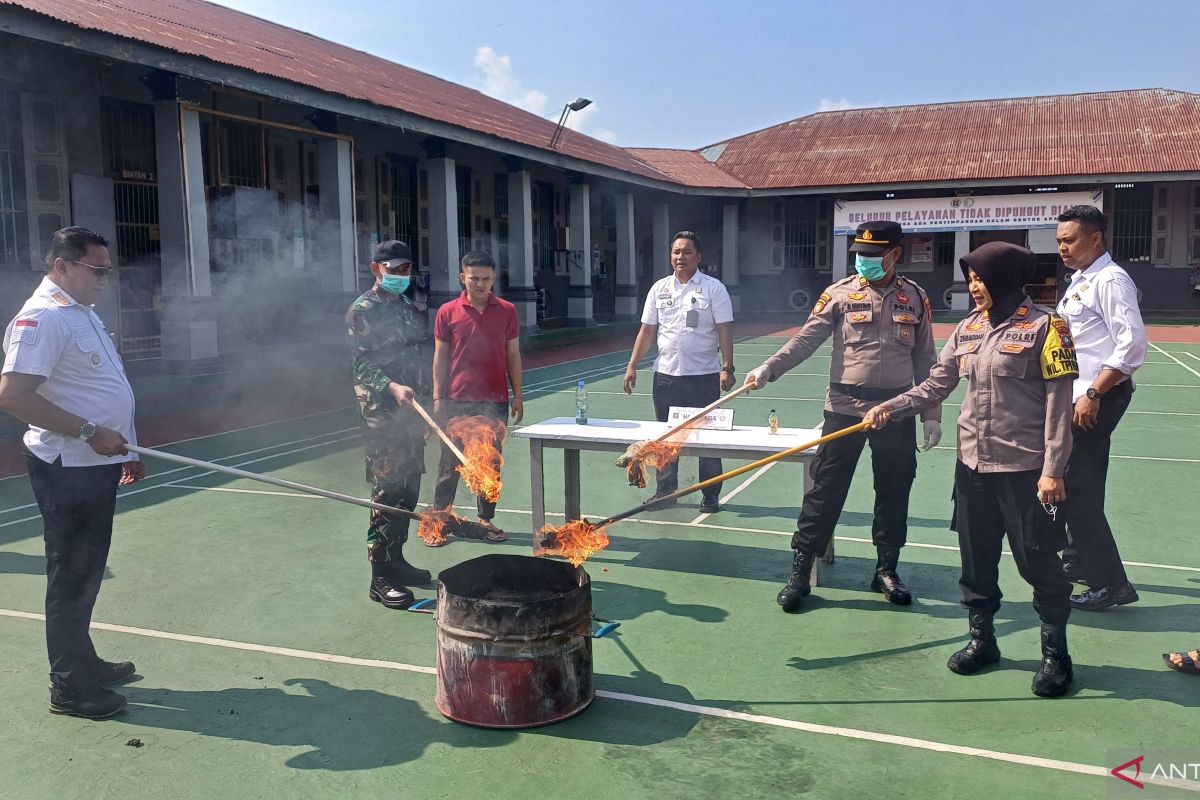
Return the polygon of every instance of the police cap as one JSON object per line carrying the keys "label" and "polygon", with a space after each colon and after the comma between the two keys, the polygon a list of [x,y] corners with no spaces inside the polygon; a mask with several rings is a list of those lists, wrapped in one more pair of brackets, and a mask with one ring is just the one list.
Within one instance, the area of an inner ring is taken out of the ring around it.
{"label": "police cap", "polygon": [[881,256],[890,249],[901,245],[904,234],[900,224],[890,221],[874,221],[859,224],[849,252],[861,253],[868,256]]}
{"label": "police cap", "polygon": [[407,244],[398,240],[383,241],[375,247],[372,261],[377,262],[406,261],[412,262],[411,250]]}

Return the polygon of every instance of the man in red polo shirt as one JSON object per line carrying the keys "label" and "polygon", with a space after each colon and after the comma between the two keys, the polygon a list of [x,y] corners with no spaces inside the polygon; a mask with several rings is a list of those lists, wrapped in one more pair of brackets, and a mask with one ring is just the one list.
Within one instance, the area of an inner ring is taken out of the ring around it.
{"label": "man in red polo shirt", "polygon": [[[460,297],[440,307],[436,316],[434,331],[433,392],[435,411],[441,421],[467,415],[481,415],[506,423],[510,412],[509,384],[512,388],[511,415],[515,424],[523,419],[522,380],[518,317],[514,305],[493,295],[491,291],[495,280],[495,262],[487,252],[473,251],[462,257],[460,279],[465,289]],[[458,485],[457,458],[443,446],[435,489],[434,506],[443,509],[453,503]],[[477,503],[479,520],[489,541],[506,541],[507,534],[493,525],[496,505],[479,496]]]}

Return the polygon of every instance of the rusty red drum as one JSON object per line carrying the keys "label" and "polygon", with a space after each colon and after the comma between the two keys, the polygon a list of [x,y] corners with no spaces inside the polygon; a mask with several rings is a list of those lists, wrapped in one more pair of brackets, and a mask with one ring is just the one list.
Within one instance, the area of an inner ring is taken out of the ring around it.
{"label": "rusty red drum", "polygon": [[594,699],[592,658],[590,578],[584,570],[564,562],[520,556],[493,554],[476,558],[443,571],[439,576],[437,611],[438,635],[436,706],[443,715],[457,722],[489,728],[527,728],[561,721],[582,712]]}

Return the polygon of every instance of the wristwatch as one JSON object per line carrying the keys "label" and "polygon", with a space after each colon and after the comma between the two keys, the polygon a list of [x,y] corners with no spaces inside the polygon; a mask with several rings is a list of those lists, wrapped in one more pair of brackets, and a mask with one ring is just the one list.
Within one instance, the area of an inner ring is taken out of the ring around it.
{"label": "wristwatch", "polygon": [[1086,398],[1094,400],[1099,399],[1102,395],[1093,387],[1089,387],[1086,391]]}
{"label": "wristwatch", "polygon": [[733,365],[728,365],[730,366],[725,366],[721,367],[721,372],[727,372],[734,375],[735,371]]}
{"label": "wristwatch", "polygon": [[78,438],[85,442],[89,442],[91,438],[95,435],[97,428],[96,424],[90,421],[86,421],[80,428]]}

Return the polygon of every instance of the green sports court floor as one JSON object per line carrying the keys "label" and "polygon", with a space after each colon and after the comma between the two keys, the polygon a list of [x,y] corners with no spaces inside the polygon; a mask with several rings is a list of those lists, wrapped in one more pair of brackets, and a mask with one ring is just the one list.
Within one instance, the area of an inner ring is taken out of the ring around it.
{"label": "green sports court floor", "polygon": [[[943,664],[964,640],[954,533],[946,529],[959,387],[946,409],[946,441],[933,452],[921,454],[901,572],[918,597],[910,608],[891,607],[867,589],[875,554],[869,543],[872,496],[869,460],[864,456],[837,533],[838,557],[801,615],[783,615],[773,600],[791,562],[788,539],[800,499],[800,465],[783,463],[726,484],[724,510],[701,518],[693,501],[612,528],[613,546],[589,561],[596,614],[623,622],[615,637],[594,642],[598,699],[584,714],[561,724],[520,732],[473,729],[444,720],[434,707],[435,626],[429,616],[386,610],[368,600],[364,509],[153,461],[149,480],[121,494],[109,568],[95,612],[95,640],[104,657],[135,660],[144,679],[124,687],[131,703],[125,715],[100,723],[49,715],[41,612],[44,588],[41,528],[25,477],[0,480],[0,796],[118,798],[631,798],[1097,797],[1116,783],[1107,770],[1156,747],[1194,747],[1200,679],[1166,670],[1159,653],[1200,645],[1200,550],[1195,519],[1200,506],[1200,344],[1158,343],[1139,374],[1136,398],[1114,439],[1107,506],[1141,603],[1104,613],[1073,615],[1070,636],[1076,690],[1059,701],[1038,700],[1028,689],[1040,655],[1030,593],[1006,555],[1001,568],[1006,598],[997,623],[1004,660],[994,670],[972,677],[955,676]],[[168,445],[175,452],[362,496],[367,492],[354,413],[345,409]],[[593,418],[650,418],[649,371],[643,368],[634,398],[619,391],[625,351],[527,371],[527,423],[573,413],[575,380],[586,378]],[[486,552],[528,553],[530,542],[528,444],[510,441],[499,524],[513,535],[505,545],[457,541],[437,551],[411,542],[410,559],[435,571]],[[762,425],[773,407],[786,427],[819,424],[829,347],[779,381],[734,403],[739,421]],[[610,454],[583,453],[583,511],[594,518],[630,508],[646,493],[627,487]],[[744,372],[784,341],[766,336],[739,341],[735,360]],[[550,510],[561,511],[559,451],[547,451]],[[695,460],[684,460],[681,478],[695,478]]]}

